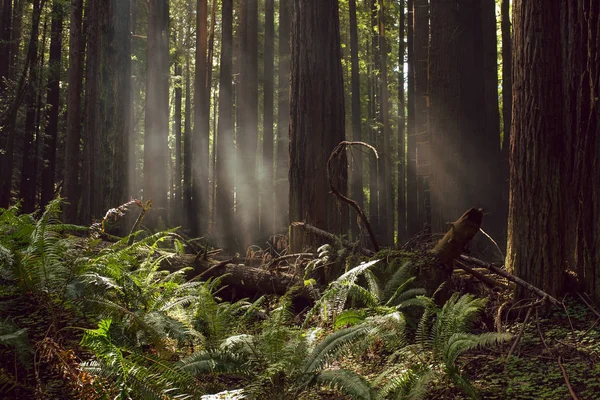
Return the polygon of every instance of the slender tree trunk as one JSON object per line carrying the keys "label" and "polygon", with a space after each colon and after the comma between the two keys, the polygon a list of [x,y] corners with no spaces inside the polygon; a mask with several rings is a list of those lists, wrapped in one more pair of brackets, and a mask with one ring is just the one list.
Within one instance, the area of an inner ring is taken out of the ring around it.
{"label": "slender tree trunk", "polygon": [[[563,200],[561,196],[561,169],[557,162],[564,150],[563,145],[564,132],[561,116],[563,112],[562,99],[562,82],[560,36],[560,4],[541,1],[516,0],[514,4],[514,52],[513,67],[514,75],[513,98],[514,104],[510,146],[510,194],[507,263],[507,268],[521,278],[554,296],[559,295],[563,289],[564,241],[560,232],[565,234],[563,219]],[[530,295],[523,289],[517,286],[516,297],[520,299]]]}
{"label": "slender tree trunk", "polygon": [[[35,24],[35,19],[32,19],[31,35],[34,39],[30,43],[33,47],[29,68],[29,81],[25,99],[26,105],[26,112],[24,132],[22,147],[22,164],[19,196],[22,200],[22,211],[29,214],[35,210],[35,199],[36,179],[34,166],[35,158],[35,144],[37,92],[39,88],[38,59],[38,44],[39,24]],[[41,13],[42,6],[39,0],[35,0],[33,5],[34,9],[34,14]]]}
{"label": "slender tree trunk", "polygon": [[431,231],[431,199],[430,195],[431,151],[430,135],[428,125],[428,68],[429,46],[429,6],[427,0],[414,0],[414,35],[413,39],[415,64],[414,76],[415,96],[415,134],[417,174],[418,222],[420,230]]}
{"label": "slender tree trunk", "polygon": [[380,227],[383,240],[380,244],[385,245],[392,245],[394,240],[394,211],[392,173],[392,163],[391,130],[389,118],[389,99],[387,66],[388,54],[385,26],[385,0],[379,0],[378,17],[379,49],[380,49],[379,65],[380,83],[379,81],[380,99],[380,104],[379,123],[381,127],[380,133],[383,153],[379,160],[379,177],[380,207],[379,211]]}
{"label": "slender tree trunk", "polygon": [[509,188],[509,143],[512,121],[512,45],[511,29],[510,8],[510,0],[501,0],[501,24],[502,52],[502,110],[503,132],[501,156],[502,160],[501,169],[503,173],[502,182],[502,200],[505,207],[503,216],[507,217],[509,197],[508,198]]}
{"label": "slender tree trunk", "polygon": [[85,13],[85,24],[87,24],[87,47],[85,75],[85,98],[83,154],[82,192],[81,223],[88,224],[92,221],[92,217],[100,212],[100,196],[95,196],[93,192],[98,190],[100,169],[99,170],[100,134],[100,79],[99,81],[101,58],[101,37],[100,22],[105,9],[99,0],[89,0]]}
{"label": "slender tree trunk", "polygon": [[60,83],[62,40],[62,33],[63,17],[65,10],[64,5],[58,0],[53,1],[52,14],[51,39],[50,47],[49,70],[47,89],[47,109],[48,121],[46,126],[44,144],[42,157],[43,161],[42,176],[41,201],[41,206],[44,207],[48,202],[54,198],[54,177],[56,166],[56,152],[58,129],[58,121],[60,102]]}
{"label": "slender tree trunk", "polygon": [[[351,70],[351,106],[352,128],[352,140],[357,141],[362,141],[362,127],[360,89],[360,73],[358,53],[358,34],[357,21],[356,0],[349,0],[350,36]],[[362,154],[359,150],[352,153],[352,197],[362,209],[364,206],[363,177]],[[351,222],[351,232],[354,237],[358,236],[360,232],[356,216],[352,215],[350,220]]]}
{"label": "slender tree trunk", "polygon": [[234,131],[232,82],[233,56],[233,0],[224,0],[222,7],[222,43],[220,64],[219,91],[219,113],[216,169],[217,173],[216,198],[216,222],[217,234],[223,247],[229,250],[235,250],[235,243],[233,217],[233,193],[235,173],[234,156]]}
{"label": "slender tree trunk", "polygon": [[169,51],[168,34],[169,4],[168,0],[149,0],[148,5],[148,32],[146,110],[144,145],[144,196],[146,200],[152,200],[153,213],[146,218],[146,223],[152,228],[156,227],[158,217],[166,218],[167,201],[168,163],[168,123],[169,109],[168,105],[169,97]]}
{"label": "slender tree trunk", "polygon": [[[338,0],[312,0],[308,1],[294,0],[292,24],[292,54],[290,123],[290,220],[303,221],[332,233],[347,234],[347,206],[337,204],[336,199],[331,195],[327,178],[327,161],[334,147],[344,139],[344,127],[345,123],[338,8]],[[310,248],[316,249],[322,242],[321,238],[306,234],[298,228],[291,227],[290,252],[295,252]],[[339,191],[345,194],[347,183],[346,159],[343,154],[335,164],[331,178]],[[336,275],[325,272],[325,279],[329,280]]]}
{"label": "slender tree trunk", "polygon": [[183,199],[184,215],[187,216],[185,224],[186,227],[191,228],[190,217],[194,211],[192,200],[192,180],[191,176],[192,172],[192,140],[191,117],[192,113],[191,96],[191,83],[190,60],[186,52],[185,94],[185,116],[183,139]]}
{"label": "slender tree trunk", "polygon": [[237,135],[238,153],[238,170],[236,195],[237,201],[236,212],[239,229],[238,241],[244,250],[258,237],[259,223],[258,200],[256,193],[258,186],[258,181],[256,177],[256,158],[258,134],[258,10],[257,0],[244,0],[241,15],[241,55],[240,92],[238,96],[240,104],[239,126]]}
{"label": "slender tree trunk", "polygon": [[275,232],[273,211],[274,207],[273,157],[274,141],[273,113],[274,95],[274,0],[265,0],[265,33],[264,56],[264,102],[263,111],[264,115],[263,120],[263,166],[262,164],[264,182],[260,185],[262,197],[260,207],[261,207],[260,236],[262,239]]}
{"label": "slender tree trunk", "polygon": [[[370,68],[369,79],[369,119],[371,127],[370,132],[370,143],[375,146],[379,147],[379,151],[382,151],[381,147],[378,142],[379,133],[378,104],[378,87],[379,63],[380,51],[377,32],[377,5],[376,0],[369,0],[371,31],[371,56],[368,60]],[[379,162],[372,154],[369,159],[369,190],[370,194],[369,203],[369,212],[370,224],[381,242],[382,233],[380,215],[380,205],[379,186],[380,182],[379,175]]]}
{"label": "slender tree trunk", "polygon": [[207,0],[197,0],[196,37],[196,61],[194,95],[195,99],[194,116],[194,131],[192,141],[192,188],[193,210],[190,216],[191,222],[191,231],[193,236],[198,236],[205,232],[207,228],[208,215],[209,181],[208,183],[209,149],[210,83],[206,81],[208,77],[207,52],[207,19],[208,15],[207,6]]}
{"label": "slender tree trunk", "polygon": [[279,44],[278,53],[279,57],[278,72],[278,98],[276,168],[275,171],[275,205],[274,209],[275,225],[276,232],[287,232],[287,228],[289,219],[289,205],[288,201],[289,189],[288,175],[289,161],[289,130],[290,76],[290,40],[291,2],[284,0],[279,0]]}
{"label": "slender tree trunk", "polygon": [[406,130],[405,75],[405,67],[404,69],[406,48],[405,41],[406,35],[405,0],[399,0],[399,6],[400,10],[399,21],[398,76],[398,168],[397,172],[398,180],[398,190],[396,210],[398,221],[398,244],[400,244],[407,238],[406,213],[406,141],[405,143]]}
{"label": "slender tree trunk", "polygon": [[80,197],[78,175],[80,161],[81,115],[81,91],[83,74],[84,44],[82,28],[83,16],[83,0],[71,0],[69,55],[67,125],[67,131],[65,141],[65,162],[63,194],[68,203],[65,214],[65,218],[68,223],[78,222],[77,217],[78,205]]}
{"label": "slender tree trunk", "polygon": [[182,98],[183,88],[180,86],[183,80],[182,75],[183,71],[180,63],[176,62],[174,69],[174,73],[181,81],[175,88],[175,106],[174,125],[175,147],[175,163],[174,186],[174,198],[171,205],[172,212],[173,224],[177,225],[181,224],[182,198],[182,193],[181,189],[182,181],[182,154],[181,150],[182,146]]}
{"label": "slender tree trunk", "polygon": [[422,229],[418,216],[417,171],[416,120],[415,116],[416,112],[415,93],[415,66],[416,62],[415,58],[414,41],[414,0],[407,0],[407,9],[408,13],[407,18],[407,147],[407,184],[406,191],[407,213],[407,232],[410,237]]}

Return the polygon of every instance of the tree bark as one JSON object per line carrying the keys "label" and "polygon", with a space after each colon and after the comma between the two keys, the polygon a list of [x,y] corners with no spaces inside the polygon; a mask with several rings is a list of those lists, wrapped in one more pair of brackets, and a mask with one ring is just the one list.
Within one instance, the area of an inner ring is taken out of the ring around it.
{"label": "tree bark", "polygon": [[407,106],[407,164],[406,193],[407,215],[407,233],[409,237],[421,231],[418,216],[417,173],[416,132],[416,121],[415,116],[416,112],[415,93],[415,68],[414,31],[414,0],[407,0]]}
{"label": "tree bark", "polygon": [[396,206],[396,210],[398,221],[398,244],[400,244],[407,238],[406,213],[407,209],[406,198],[406,133],[405,70],[404,63],[405,65],[406,46],[405,42],[406,36],[405,0],[400,0],[399,31],[398,66],[398,146],[398,161],[397,178],[398,192]]}
{"label": "tree bark", "polygon": [[193,208],[190,215],[192,236],[198,236],[207,231],[209,214],[208,202],[209,196],[208,170],[209,166],[209,130],[210,108],[210,84],[207,80],[209,66],[207,62],[207,20],[208,16],[207,5],[207,0],[197,0],[196,37],[196,62],[194,91],[195,95],[194,120],[194,128],[192,142],[192,190]]}
{"label": "tree bark", "polygon": [[71,223],[79,222],[77,218],[80,195],[79,190],[79,178],[78,174],[80,162],[81,118],[81,91],[83,75],[84,43],[82,30],[83,16],[83,0],[71,0],[69,55],[68,85],[67,128],[65,150],[65,161],[63,195],[67,200],[68,204],[64,215],[66,222]]}
{"label": "tree bark", "polygon": [[222,42],[220,65],[219,100],[219,113],[217,155],[216,217],[216,224],[217,234],[221,242],[221,246],[228,250],[235,250],[235,244],[233,220],[234,181],[235,177],[234,154],[234,134],[232,73],[233,63],[233,0],[224,0],[222,7]]}
{"label": "tree bark", "polygon": [[278,89],[277,141],[275,179],[275,206],[274,215],[276,220],[275,225],[276,232],[287,232],[289,220],[289,205],[288,201],[289,191],[288,171],[289,167],[289,149],[290,75],[290,42],[291,2],[279,0],[279,27],[278,32],[279,36],[278,61]]}
{"label": "tree bark", "polygon": [[[565,232],[563,220],[563,201],[560,184],[561,178],[560,155],[564,152],[563,141],[565,135],[561,118],[563,114],[560,30],[555,28],[560,25],[560,4],[544,2],[540,0],[532,1],[517,0],[514,4],[513,117],[510,147],[510,197],[508,235],[507,269],[524,280],[554,296],[562,293],[564,280],[562,275],[565,257],[563,236],[556,232]],[[516,293],[517,300],[529,295],[518,286]]]}
{"label": "tree bark", "polygon": [[[351,61],[351,106],[352,128],[352,141],[362,141],[362,136],[361,100],[360,95],[360,73],[358,53],[358,35],[356,5],[356,0],[349,0],[350,45]],[[361,210],[364,206],[363,177],[362,154],[360,151],[352,152],[352,199],[358,204]],[[351,218],[351,232],[355,238],[360,232],[357,218]]]}
{"label": "tree bark", "polygon": [[415,229],[431,231],[431,198],[430,194],[431,152],[430,134],[428,124],[428,91],[429,87],[428,76],[429,48],[429,5],[427,0],[414,0],[414,30],[413,35],[414,57],[415,117],[415,130],[414,137],[416,149],[417,187],[417,209],[418,221],[415,221]]}
{"label": "tree bark", "polygon": [[148,5],[148,33],[146,106],[144,148],[144,200],[152,200],[153,211],[149,214],[146,223],[150,228],[155,228],[159,218],[166,219],[167,202],[168,162],[168,140],[169,92],[169,55],[168,32],[169,6],[168,0],[149,0]]}
{"label": "tree bark", "polygon": [[[31,33],[32,39],[30,42],[31,50],[31,57],[29,67],[29,81],[27,86],[25,99],[26,105],[26,112],[24,132],[22,144],[22,162],[20,186],[20,192],[19,196],[22,201],[22,212],[27,213],[34,212],[35,206],[36,175],[34,166],[36,150],[35,144],[37,91],[39,90],[38,58],[38,45],[39,25],[33,17],[32,19]],[[34,15],[42,13],[42,6],[39,0],[35,0],[33,5],[34,9],[33,11]]]}
{"label": "tree bark", "polygon": [[48,121],[45,130],[45,134],[42,157],[43,161],[42,173],[41,206],[43,207],[54,198],[54,177],[56,166],[56,159],[58,127],[58,121],[60,102],[60,85],[63,16],[65,11],[62,1],[54,0],[52,8],[52,17],[48,83],[47,84],[47,117]]}
{"label": "tree bark", "polygon": [[[335,198],[329,194],[329,187],[326,176],[326,166],[330,153],[338,143],[344,140],[344,103],[339,28],[338,0],[314,0],[306,1],[294,0],[292,24],[292,75],[290,117],[291,121],[290,128],[290,220],[295,221],[303,221],[332,233],[347,234],[347,206],[336,204]],[[313,235],[304,233],[293,227],[290,234],[290,252],[298,252],[307,248],[315,249],[322,243],[322,239]],[[347,181],[346,156],[339,157],[339,162],[333,175],[336,179],[335,186],[341,193],[346,193]]]}
{"label": "tree bark", "polygon": [[265,0],[265,30],[264,57],[264,99],[263,111],[264,115],[263,120],[263,151],[262,174],[263,180],[260,191],[262,195],[260,206],[261,211],[260,215],[261,219],[260,224],[260,237],[265,238],[274,233],[274,214],[273,216],[274,202],[273,161],[274,137],[273,121],[274,69],[274,0]]}
{"label": "tree bark", "polygon": [[257,0],[244,0],[242,3],[240,32],[241,36],[241,66],[240,75],[239,110],[237,138],[238,169],[236,191],[236,212],[238,243],[243,251],[257,239],[259,230],[259,221],[258,198],[256,194],[258,187],[258,180],[256,176],[256,159],[258,136],[258,7]]}

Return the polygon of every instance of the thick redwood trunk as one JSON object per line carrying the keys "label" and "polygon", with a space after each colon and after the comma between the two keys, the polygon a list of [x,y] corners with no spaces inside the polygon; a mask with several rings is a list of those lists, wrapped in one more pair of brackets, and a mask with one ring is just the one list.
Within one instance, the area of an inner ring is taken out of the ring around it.
{"label": "thick redwood trunk", "polygon": [[[560,24],[560,5],[539,0],[532,1],[518,0],[514,3],[514,36],[513,85],[514,101],[510,148],[510,193],[507,268],[526,281],[555,296],[562,291],[564,282],[563,273],[565,256],[563,235],[568,234],[564,229],[561,178],[561,155],[564,151],[564,131],[562,121],[562,84],[560,30],[555,28]],[[528,293],[517,287],[517,298],[527,297]]]}
{"label": "thick redwood trunk", "polygon": [[[347,207],[336,204],[335,198],[330,194],[326,174],[327,161],[331,152],[338,143],[344,140],[344,128],[345,122],[339,27],[338,2],[334,0],[312,0],[308,1],[294,0],[292,27],[292,79],[290,116],[291,120],[290,129],[290,220],[295,221],[303,221],[332,233],[347,234]],[[297,228],[292,228],[290,241],[292,253],[309,247],[315,249],[322,243],[321,238],[306,234]],[[346,158],[342,155],[333,175],[336,188],[342,193],[346,193]]]}

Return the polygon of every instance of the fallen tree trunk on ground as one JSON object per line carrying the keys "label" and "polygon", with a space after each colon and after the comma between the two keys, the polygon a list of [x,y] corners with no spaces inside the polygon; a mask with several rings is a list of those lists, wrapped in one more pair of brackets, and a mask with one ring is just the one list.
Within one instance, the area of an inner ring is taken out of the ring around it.
{"label": "fallen tree trunk on ground", "polygon": [[284,295],[293,287],[299,288],[295,295],[308,301],[313,301],[307,287],[305,289],[302,278],[291,274],[270,271],[230,262],[210,263],[190,254],[183,254],[166,258],[162,263],[162,267],[170,271],[174,271],[186,267],[192,268],[187,275],[188,279],[198,279],[205,280],[212,278],[221,277],[223,285],[227,286],[232,293],[232,297],[236,299],[245,298],[253,298],[263,295]]}

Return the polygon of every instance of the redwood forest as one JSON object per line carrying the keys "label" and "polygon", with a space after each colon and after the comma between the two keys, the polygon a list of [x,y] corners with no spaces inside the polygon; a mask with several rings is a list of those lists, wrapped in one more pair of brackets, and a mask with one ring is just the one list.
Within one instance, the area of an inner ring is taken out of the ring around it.
{"label": "redwood forest", "polygon": [[600,390],[600,1],[591,0],[0,0],[0,399],[170,399],[233,400],[596,399]]}

